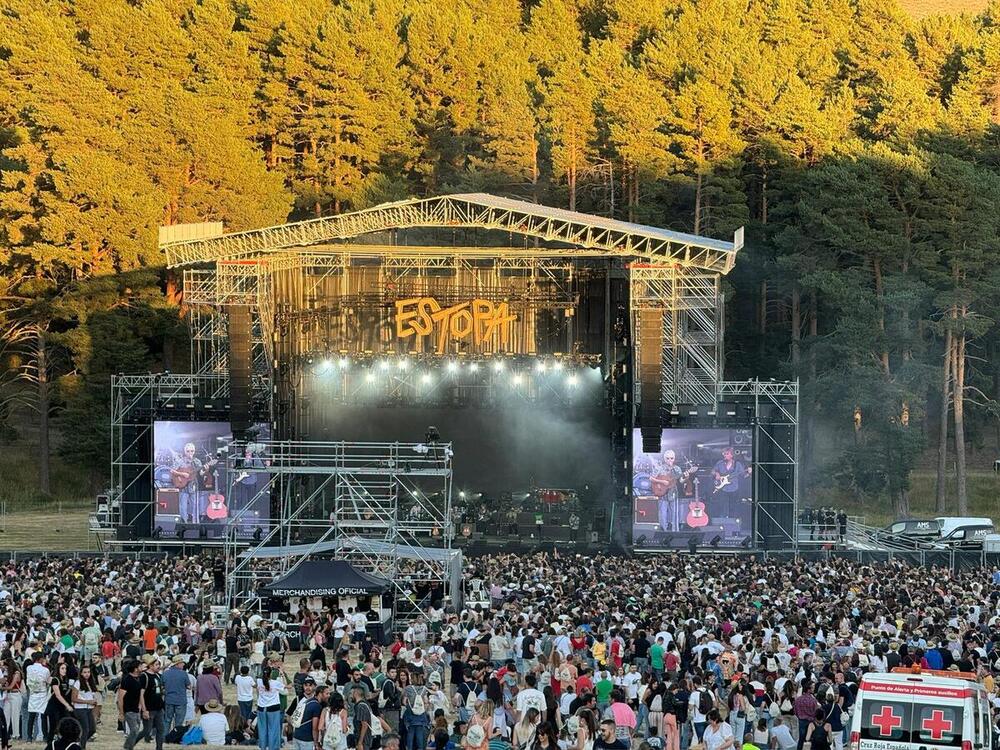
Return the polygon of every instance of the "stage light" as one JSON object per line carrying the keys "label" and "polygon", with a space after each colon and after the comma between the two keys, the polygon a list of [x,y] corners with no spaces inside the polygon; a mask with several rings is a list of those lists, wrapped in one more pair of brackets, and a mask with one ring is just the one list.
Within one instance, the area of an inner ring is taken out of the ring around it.
{"label": "stage light", "polygon": [[466,493],[464,491],[460,491],[459,493],[459,497],[464,499],[466,497]]}
{"label": "stage light", "polygon": [[458,369],[458,363],[452,360],[447,363],[446,367],[448,372],[454,372]]}
{"label": "stage light", "polygon": [[546,363],[543,361],[539,361],[536,365],[536,371],[540,373],[544,373],[546,370]]}
{"label": "stage light", "polygon": [[523,380],[522,374],[515,374],[511,381],[513,385],[517,386],[521,384]]}
{"label": "stage light", "polygon": [[563,363],[560,361],[556,361],[554,365],[553,364],[553,369],[558,372],[558,371],[562,371],[563,367]]}
{"label": "stage light", "polygon": [[502,372],[504,368],[504,364],[502,361],[499,361],[495,362],[493,367],[495,372]]}
{"label": "stage light", "polygon": [[374,372],[369,372],[366,376],[366,380],[368,383],[372,383],[376,380],[376,376]]}
{"label": "stage light", "polygon": [[476,362],[471,362],[469,365],[469,370],[472,372],[477,372],[479,368],[479,364]]}
{"label": "stage light", "polygon": [[339,361],[339,365],[340,369],[345,369],[349,366],[349,361],[346,357],[342,357]]}
{"label": "stage light", "polygon": [[402,371],[407,369],[408,367],[408,361],[404,358],[405,359],[400,359],[398,362],[398,369]]}
{"label": "stage light", "polygon": [[710,545],[714,548],[718,548],[719,544],[721,543],[722,539],[721,535],[716,534],[710,542]]}
{"label": "stage light", "polygon": [[384,360],[380,362],[380,369],[385,370],[389,369],[390,365],[390,364],[388,360]]}
{"label": "stage light", "polygon": [[747,536],[741,543],[741,547],[745,549],[750,549],[753,541],[752,536]]}
{"label": "stage light", "polygon": [[421,382],[426,385],[432,382],[432,378],[430,374],[428,373],[424,373],[421,378]]}
{"label": "stage light", "polygon": [[567,378],[567,382],[569,386],[576,386],[578,382],[578,377],[574,374],[572,375],[571,375]]}

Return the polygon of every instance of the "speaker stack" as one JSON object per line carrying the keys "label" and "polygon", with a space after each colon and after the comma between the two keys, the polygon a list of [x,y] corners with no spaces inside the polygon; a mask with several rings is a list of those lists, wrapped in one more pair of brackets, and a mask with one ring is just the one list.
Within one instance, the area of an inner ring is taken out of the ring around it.
{"label": "speaker stack", "polygon": [[661,401],[662,389],[663,309],[643,309],[638,310],[639,324],[639,349],[638,376],[641,386],[641,402],[639,406],[639,417],[642,442],[642,452],[648,454],[659,453],[661,449],[662,425]]}
{"label": "speaker stack", "polygon": [[251,325],[250,308],[246,305],[229,306],[228,326],[229,338],[230,419],[233,434],[236,439],[244,439],[251,425],[250,417],[251,397]]}

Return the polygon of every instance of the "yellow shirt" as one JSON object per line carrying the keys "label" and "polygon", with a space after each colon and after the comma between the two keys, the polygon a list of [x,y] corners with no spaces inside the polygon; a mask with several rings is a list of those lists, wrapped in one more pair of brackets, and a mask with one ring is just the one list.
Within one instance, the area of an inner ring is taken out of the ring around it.
{"label": "yellow shirt", "polygon": [[598,663],[604,663],[606,656],[606,646],[604,642],[599,641],[594,643],[592,650],[593,656]]}

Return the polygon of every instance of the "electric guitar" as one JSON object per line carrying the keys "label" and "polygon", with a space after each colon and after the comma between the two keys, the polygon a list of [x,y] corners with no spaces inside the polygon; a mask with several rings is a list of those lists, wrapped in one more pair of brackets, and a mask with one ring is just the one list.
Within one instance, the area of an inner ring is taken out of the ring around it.
{"label": "electric guitar", "polygon": [[[726,475],[721,475],[716,481],[714,485],[713,493],[717,493],[721,491],[726,487],[734,483],[733,474]],[[744,472],[743,477],[749,477],[752,472],[752,469],[748,467]]]}
{"label": "electric guitar", "polygon": [[228,509],[226,505],[224,496],[217,493],[213,493],[208,496],[208,506],[206,510],[206,516],[211,519],[216,520],[228,517]]}

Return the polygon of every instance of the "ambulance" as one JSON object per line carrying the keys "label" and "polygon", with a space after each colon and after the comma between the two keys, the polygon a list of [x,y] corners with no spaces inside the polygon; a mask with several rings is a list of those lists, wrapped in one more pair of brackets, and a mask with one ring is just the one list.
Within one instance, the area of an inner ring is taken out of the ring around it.
{"label": "ambulance", "polygon": [[849,750],[935,750],[946,748],[961,750],[992,750],[991,712],[988,694],[972,673],[898,668],[883,674],[867,674],[862,677],[852,715]]}

